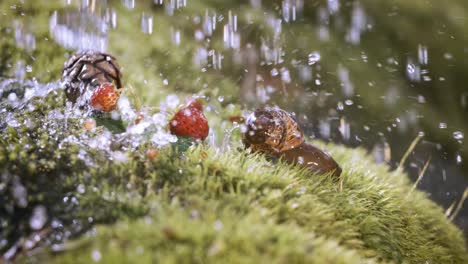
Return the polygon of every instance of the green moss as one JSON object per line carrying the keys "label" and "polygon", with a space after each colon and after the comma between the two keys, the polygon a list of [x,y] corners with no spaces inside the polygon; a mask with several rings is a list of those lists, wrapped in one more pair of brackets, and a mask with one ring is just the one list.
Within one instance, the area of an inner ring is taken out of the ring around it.
{"label": "green moss", "polygon": [[[3,170],[1,195],[5,209],[2,213],[3,228],[1,236],[12,241],[31,232],[28,217],[36,204],[46,206],[49,216],[63,225],[53,231],[52,241],[60,242],[64,237],[75,237],[97,224],[96,230],[75,241],[65,242],[65,252],[55,253],[42,250],[34,257],[46,262],[68,263],[87,263],[99,253],[104,263],[135,261],[180,262],[230,262],[268,260],[275,262],[302,262],[371,263],[400,262],[464,263],[467,259],[464,240],[460,231],[444,216],[442,209],[429,200],[424,193],[417,191],[410,193],[411,187],[406,175],[397,171],[390,172],[387,166],[374,164],[362,149],[351,149],[330,144],[315,143],[329,151],[344,168],[339,182],[326,175],[313,175],[307,171],[284,164],[274,164],[257,155],[242,152],[238,133],[234,133],[230,150],[222,152],[205,145],[193,146],[181,157],[168,146],[152,162],[145,155],[146,146],[125,154],[128,160],[116,162],[110,160],[113,151],[126,151],[117,145],[111,152],[89,147],[86,139],[104,133],[104,128],[100,127],[93,132],[84,130],[81,119],[69,118],[57,119],[64,110],[62,90],[56,90],[45,97],[32,99],[30,107],[18,108],[12,112],[2,113],[2,120],[12,115],[21,124],[29,124],[13,129],[2,122],[3,132],[0,138],[0,166]],[[21,207],[13,190],[19,183],[28,191],[28,205]],[[24,87],[12,82],[13,87]]]}
{"label": "green moss", "polygon": [[[85,131],[82,119],[60,116],[65,113],[62,90],[56,90],[44,98],[34,98],[29,107],[13,108],[6,103],[6,93],[2,93],[0,120],[0,226],[0,239],[7,239],[7,244],[0,244],[0,252],[4,252],[18,239],[30,234],[29,218],[36,205],[46,206],[49,219],[57,225],[43,244],[65,242],[62,251],[56,252],[44,247],[33,256],[43,262],[68,263],[88,263],[99,257],[103,263],[253,262],[372,263],[466,263],[468,258],[462,233],[443,215],[442,209],[429,200],[426,194],[418,191],[410,192],[411,186],[405,174],[374,163],[362,149],[351,149],[331,144],[315,143],[328,150],[343,167],[343,175],[338,183],[326,175],[312,175],[306,171],[283,164],[275,164],[243,150],[237,131],[227,140],[229,144],[223,152],[203,144],[196,146],[181,156],[171,147],[164,148],[154,162],[144,156],[149,144],[130,151],[117,144],[109,151],[85,145],[88,139],[106,132],[104,126],[92,131]],[[154,31],[159,33],[146,37],[136,33],[140,19],[138,13],[119,8],[119,22],[117,30],[110,33],[110,52],[116,54],[124,72],[126,87],[124,93],[142,105],[155,106],[169,93],[190,94],[195,92],[206,95],[211,105],[222,113],[208,112],[210,125],[218,136],[230,128],[224,117],[239,110],[239,101],[237,73],[244,71],[234,66],[227,66],[220,71],[209,69],[203,74],[186,59],[200,45],[188,40],[193,38],[192,26],[175,17],[157,20]],[[36,76],[41,83],[59,79],[65,51],[52,42],[45,26],[50,13],[59,7],[59,1],[28,2],[13,10],[5,0],[0,5],[9,18],[18,13],[26,12],[32,21],[37,43],[33,56],[13,43],[13,32],[1,28],[0,76],[12,76],[16,61],[23,60],[34,69],[26,77]],[[307,41],[296,41],[310,44],[309,50],[322,49],[326,51],[329,65],[340,59],[340,54],[323,46],[334,46]],[[219,1],[201,1],[186,10],[191,15],[204,15],[205,8],[215,8]],[[255,23],[244,26],[251,36],[263,30],[255,15],[257,11],[241,6],[240,10],[251,13]],[[2,91],[15,91],[20,98],[31,84],[13,81]],[[361,68],[348,61],[353,77],[371,73],[380,74],[374,67]],[[184,45],[177,47],[170,41],[171,26],[181,30]],[[291,26],[291,37],[312,30],[308,24]],[[27,191],[27,205],[23,206],[14,194],[19,185]],[[128,50],[129,43],[136,40],[146,45],[142,49]],[[111,161],[113,151],[121,151],[126,158],[122,161]],[[13,116],[21,125],[15,128],[9,127],[5,121]],[[222,37],[213,37],[212,47],[220,47]],[[223,103],[213,101],[219,95],[226,97]],[[337,70],[323,63],[324,72]],[[382,93],[376,89],[373,99]],[[32,261],[24,256],[19,261]],[[139,11],[148,7],[138,5]],[[162,85],[165,78],[170,85]],[[291,44],[288,49],[299,48]],[[357,52],[351,47],[349,53]]]}
{"label": "green moss", "polygon": [[142,200],[151,207],[150,213],[142,220],[127,220],[112,226],[101,226],[91,235],[73,243],[72,249],[53,258],[58,263],[88,263],[98,251],[104,263],[143,262],[147,261],[177,263],[190,261],[199,262],[256,262],[260,259],[266,262],[305,262],[321,263],[326,260],[338,263],[397,262],[463,263],[467,258],[462,235],[445,217],[440,208],[428,200],[423,193],[417,192],[407,195],[410,189],[405,174],[389,172],[385,166],[374,165],[361,150],[350,150],[342,147],[327,145],[327,149],[343,164],[344,173],[339,184],[326,176],[315,175],[284,165],[272,165],[260,157],[236,151],[220,154],[213,149],[201,146],[187,153],[186,159],[176,159],[164,152],[149,170],[150,178],[145,180],[152,190]]}

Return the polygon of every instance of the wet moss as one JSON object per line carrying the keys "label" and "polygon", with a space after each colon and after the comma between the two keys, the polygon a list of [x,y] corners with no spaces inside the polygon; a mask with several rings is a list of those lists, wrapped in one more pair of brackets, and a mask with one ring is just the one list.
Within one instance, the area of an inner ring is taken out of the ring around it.
{"label": "wet moss", "polygon": [[[149,146],[145,145],[131,151],[120,145],[111,150],[124,153],[125,160],[113,160],[112,153],[84,144],[90,138],[106,132],[104,126],[90,132],[83,128],[83,119],[64,116],[65,111],[63,91],[57,88],[44,97],[32,99],[25,107],[11,107],[6,99],[12,90],[21,98],[31,83],[13,81],[2,89],[0,121],[0,225],[0,252],[4,252],[19,240],[33,233],[29,221],[35,206],[45,206],[49,218],[46,224],[52,230],[41,242],[41,249],[30,256],[20,255],[19,262],[88,263],[99,259],[102,263],[151,262],[177,263],[184,262],[256,262],[367,263],[466,263],[468,258],[462,233],[443,215],[442,209],[429,200],[424,192],[412,191],[406,175],[400,171],[390,171],[387,166],[375,164],[363,149],[350,149],[340,146],[315,142],[330,151],[344,169],[339,183],[325,175],[312,175],[305,171],[281,163],[275,164],[243,150],[237,133],[232,136],[230,148],[222,152],[203,144],[190,148],[182,157],[171,147],[164,148],[153,161],[144,154]],[[126,87],[124,93],[142,105],[156,106],[170,92],[182,94],[201,93],[212,99],[223,94],[225,102],[209,102],[225,112],[231,111],[228,102],[240,103],[237,78],[226,78],[222,71],[241,72],[236,67],[226,67],[219,72],[211,70],[200,76],[200,69],[185,61],[199,44],[187,41],[183,46],[174,46],[169,37],[172,25],[178,25],[186,39],[193,37],[186,24],[174,18],[159,20],[154,29],[159,35],[138,36],[138,41],[145,44],[145,49],[128,50],[129,43],[137,38],[133,32],[139,27],[139,15],[121,8],[117,31],[110,33],[110,52],[116,54],[124,72]],[[31,54],[14,44],[12,32],[3,28],[0,57],[0,76],[13,76],[16,61],[21,60],[34,68],[26,77],[36,76],[40,82],[54,81],[59,78],[66,52],[51,41],[46,28],[49,13],[60,7],[58,2],[29,2],[12,10],[7,1],[0,4],[10,17],[25,11],[36,24],[37,46],[32,60]],[[208,113],[210,124],[219,135],[228,127],[217,113]],[[213,8],[219,1],[209,1],[192,7],[187,11],[202,16],[205,8]],[[261,24],[248,25],[252,32],[261,31]],[[311,29],[305,24],[295,30],[304,31]],[[357,70],[352,74],[358,76],[368,71]],[[12,117],[20,124],[11,126]],[[28,194],[24,197],[17,195],[23,190]]]}
{"label": "wet moss", "polygon": [[[239,135],[234,135],[233,150],[220,153],[212,147],[201,145],[192,147],[181,157],[170,148],[163,148],[155,160],[147,159],[144,148],[124,154],[130,159],[114,162],[108,152],[82,144],[84,138],[104,132],[102,127],[93,132],[85,130],[80,120],[71,118],[57,119],[64,110],[62,90],[55,90],[43,98],[32,99],[29,107],[17,108],[12,115],[21,125],[15,128],[4,126],[0,139],[0,167],[2,171],[2,237],[11,241],[31,233],[29,220],[36,205],[46,206],[52,231],[42,243],[55,243],[81,235],[93,226],[98,226],[77,240],[65,242],[63,252],[51,252],[44,248],[33,256],[38,261],[65,263],[85,263],[98,258],[104,263],[114,263],[155,261],[160,262],[230,262],[268,260],[275,262],[313,262],[330,261],[338,263],[404,262],[463,263],[468,259],[462,234],[445,216],[440,208],[419,191],[410,192],[411,187],[405,174],[398,171],[390,172],[386,166],[374,164],[363,150],[316,143],[330,151],[344,169],[339,182],[326,175],[312,175],[307,171],[284,164],[273,164],[262,157],[237,150]],[[26,205],[17,194],[19,185],[27,191]],[[6,120],[4,112],[1,120]],[[23,256],[19,260],[29,259]]]}

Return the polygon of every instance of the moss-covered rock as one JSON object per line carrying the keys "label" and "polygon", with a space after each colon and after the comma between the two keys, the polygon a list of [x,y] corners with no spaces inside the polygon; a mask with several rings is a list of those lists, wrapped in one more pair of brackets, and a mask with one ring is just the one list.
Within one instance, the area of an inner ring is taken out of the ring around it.
{"label": "moss-covered rock", "polygon": [[[81,234],[97,224],[97,227],[78,240],[64,243],[62,252],[51,252],[44,250],[34,257],[42,261],[62,263],[84,263],[98,259],[105,263],[123,262],[210,262],[271,261],[359,263],[368,262],[400,262],[464,263],[467,259],[463,237],[460,231],[450,223],[441,210],[420,191],[412,191],[407,176],[398,171],[390,172],[386,166],[376,164],[361,150],[317,143],[329,150],[344,169],[339,182],[326,175],[313,175],[308,171],[282,164],[274,164],[261,157],[240,150],[239,136],[235,132],[231,150],[222,152],[212,147],[201,145],[192,147],[181,157],[170,148],[163,148],[155,160],[147,159],[144,146],[134,149],[119,145],[103,148],[92,146],[92,138],[108,133],[103,126],[91,131],[84,129],[82,120],[66,116],[62,89],[52,89],[45,97],[33,97],[24,106],[8,107],[2,115],[0,146],[0,166],[2,170],[2,236],[10,247],[19,237],[25,237],[32,232],[30,220],[35,207],[39,205],[46,207],[51,231],[42,244],[57,243]],[[117,159],[116,151],[126,157]],[[27,196],[20,196],[22,188]],[[11,104],[5,99],[2,104]]]}
{"label": "moss-covered rock", "polygon": [[[193,42],[193,26],[176,16],[158,20],[154,36],[134,33],[140,22],[139,14],[120,7],[118,29],[109,33],[110,51],[123,67],[125,82],[124,96],[128,96],[137,108],[153,107],[165,99],[169,93],[178,92],[181,96],[193,93],[204,95],[212,110],[207,115],[218,142],[225,141],[218,149],[207,143],[191,147],[181,156],[174,147],[165,146],[153,160],[146,155],[148,149],[155,148],[149,137],[142,137],[136,146],[122,134],[122,124],[105,116],[98,120],[98,128],[86,128],[87,113],[65,106],[63,91],[58,83],[40,84],[58,80],[63,63],[70,54],[52,41],[47,26],[51,11],[64,9],[58,1],[27,1],[12,8],[11,1],[2,1],[0,5],[3,17],[28,20],[36,37],[37,48],[32,53],[15,44],[12,24],[0,29],[0,77],[14,75],[17,61],[31,66],[33,71],[25,73],[26,79],[36,77],[40,82],[0,79],[0,252],[4,253],[15,246],[38,245],[40,250],[32,251],[24,250],[17,260],[27,262],[86,263],[94,261],[109,263],[251,262],[376,263],[467,263],[468,258],[462,233],[443,215],[442,209],[429,200],[426,194],[413,189],[405,174],[374,163],[364,150],[313,142],[327,149],[343,168],[343,174],[338,182],[327,175],[311,175],[308,171],[285,164],[272,162],[243,150],[237,129],[222,138],[223,132],[234,129],[223,117],[240,110],[241,96],[238,87],[244,71],[243,67],[229,62],[219,71],[209,66],[203,71],[187,61],[200,46],[216,49],[222,47],[222,35],[219,31],[209,44]],[[259,41],[257,33],[273,34],[259,17],[260,10],[248,8],[247,2],[194,1],[186,9],[187,14],[203,16],[206,9],[211,10],[219,4],[231,5],[246,14],[242,30],[252,42]],[[294,45],[310,44],[309,50],[324,49],[328,61],[322,65],[323,72],[336,71],[336,62],[341,56],[326,43],[299,41]],[[380,74],[374,67],[355,66],[355,62],[347,62],[354,76]],[[291,25],[284,38],[312,30],[309,24]],[[47,218],[39,226],[30,222],[39,207],[45,209]],[[180,31],[185,44],[177,47],[169,37],[173,27]],[[129,43],[137,39],[145,46],[137,50],[128,50]],[[148,3],[137,6],[139,11],[151,8],[158,12],[165,12]],[[358,48],[346,47],[343,52],[352,52]],[[374,4],[368,3],[370,11],[375,10]],[[292,51],[297,47],[291,44],[286,47]],[[383,92],[376,90],[374,98]],[[379,102],[367,102],[382,107]],[[403,85],[399,78],[394,82]],[[148,110],[150,116],[156,110]]]}

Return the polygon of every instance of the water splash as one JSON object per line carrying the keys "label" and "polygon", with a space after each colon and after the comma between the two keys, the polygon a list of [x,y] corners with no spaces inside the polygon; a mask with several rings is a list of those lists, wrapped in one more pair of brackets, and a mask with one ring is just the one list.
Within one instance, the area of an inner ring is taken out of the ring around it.
{"label": "water splash", "polygon": [[55,11],[51,16],[49,20],[49,31],[55,41],[60,45],[66,48],[81,50],[81,49],[90,50],[104,51],[107,49],[108,41],[108,25],[104,19],[94,14],[86,12],[66,11]]}

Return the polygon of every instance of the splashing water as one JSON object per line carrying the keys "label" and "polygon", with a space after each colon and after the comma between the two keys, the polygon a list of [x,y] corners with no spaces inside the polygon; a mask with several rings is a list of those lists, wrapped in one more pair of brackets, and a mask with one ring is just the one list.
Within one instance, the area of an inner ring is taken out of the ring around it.
{"label": "splashing water", "polygon": [[60,12],[56,11],[51,15],[49,22],[50,31],[56,42],[64,47],[78,50],[82,49],[91,50],[104,51],[107,49],[108,41],[107,35],[108,25],[105,20],[93,14],[82,12],[64,11]]}

